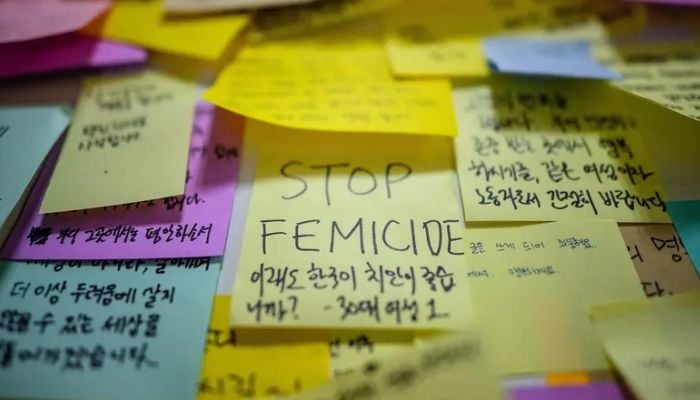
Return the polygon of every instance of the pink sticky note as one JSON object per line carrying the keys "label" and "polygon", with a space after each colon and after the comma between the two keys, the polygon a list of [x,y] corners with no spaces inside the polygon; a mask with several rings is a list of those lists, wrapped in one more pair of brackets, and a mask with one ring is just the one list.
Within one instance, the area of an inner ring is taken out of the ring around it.
{"label": "pink sticky note", "polygon": [[0,44],[0,60],[7,60],[0,64],[0,78],[5,78],[59,71],[82,68],[93,68],[136,64],[145,62],[147,58],[146,50],[138,47],[111,41],[82,36],[76,33],[69,33],[63,35],[23,42]]}
{"label": "pink sticky note", "polygon": [[86,25],[110,6],[110,0],[1,0],[0,5],[0,43],[6,43],[24,41],[76,31]]}
{"label": "pink sticky note", "polygon": [[53,214],[39,214],[39,207],[47,186],[58,152],[56,147],[42,172],[21,216],[0,254],[0,258],[20,260],[109,259],[160,258],[214,256],[223,255],[238,170],[238,158],[244,119],[203,102],[198,105],[190,147],[185,195],[118,206]]}

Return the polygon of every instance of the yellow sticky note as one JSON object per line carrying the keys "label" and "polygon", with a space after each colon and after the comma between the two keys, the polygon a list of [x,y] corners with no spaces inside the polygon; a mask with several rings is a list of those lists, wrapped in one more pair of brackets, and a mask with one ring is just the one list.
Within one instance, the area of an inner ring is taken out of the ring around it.
{"label": "yellow sticky note", "polygon": [[196,86],[152,70],[138,73],[108,78],[90,78],[85,81],[68,134],[41,205],[41,213],[59,212],[123,204],[182,194],[184,190],[188,153],[196,99]]}
{"label": "yellow sticky note", "polygon": [[700,343],[697,338],[700,331],[700,293],[698,291],[669,297],[598,306],[591,309],[591,318],[609,356],[638,398],[642,400],[695,399],[700,398]]}
{"label": "yellow sticky note", "polygon": [[[236,343],[236,333],[228,327],[231,296],[217,296],[215,299],[198,392],[198,400],[258,398],[262,397],[294,394],[325,383],[329,380],[329,357],[327,344],[323,342],[298,344],[259,345],[240,345]],[[286,335],[282,331],[277,335]]]}
{"label": "yellow sticky note", "polygon": [[85,33],[96,36],[126,41],[156,50],[186,56],[214,61],[220,57],[231,41],[249,22],[249,16],[244,14],[227,14],[208,16],[199,16],[195,18],[166,18],[163,6],[163,0],[142,0],[138,1],[122,0],[115,0],[110,11],[104,18],[96,20],[84,29]]}
{"label": "yellow sticky note", "polygon": [[643,123],[627,101],[628,96],[603,83],[567,80],[494,79],[487,85],[460,88],[453,91],[459,130],[455,145],[466,221],[552,221],[564,219],[610,218],[620,222],[668,222],[665,210],[665,192],[659,174],[649,159],[640,133],[652,127]]}
{"label": "yellow sticky note", "polygon": [[365,331],[343,331],[331,332],[329,340],[332,374],[336,377],[358,372],[362,372],[362,368],[373,359],[391,357],[414,346],[414,332],[408,331],[395,331],[367,330]]}
{"label": "yellow sticky note", "polygon": [[395,329],[462,328],[470,317],[469,287],[460,277],[464,272],[462,226],[452,168],[450,139],[441,137],[364,134],[340,135],[293,130],[249,120],[246,133],[248,140],[257,139],[256,171],[234,289],[237,299],[232,308],[233,326],[326,327],[348,329],[378,328]]}
{"label": "yellow sticky note", "polygon": [[489,364],[487,352],[479,335],[471,333],[441,338],[413,349],[406,350],[389,357],[375,359],[368,364],[362,373],[353,374],[337,378],[328,384],[304,393],[289,397],[289,400],[340,400],[349,398],[419,400],[437,398],[448,400],[459,400],[469,398],[484,400],[502,399],[500,384]]}
{"label": "yellow sticky note", "polygon": [[441,79],[403,81],[394,79],[389,70],[384,53],[378,41],[370,40],[338,41],[326,44],[320,39],[316,41],[289,42],[244,48],[241,53],[219,76],[215,84],[203,95],[206,99],[222,107],[243,115],[270,123],[295,128],[331,131],[361,132],[410,133],[428,135],[454,135],[456,130],[451,103],[449,82]]}
{"label": "yellow sticky note", "polygon": [[559,372],[604,369],[608,367],[602,347],[587,316],[587,306],[600,303],[645,298],[616,224],[611,221],[565,221],[516,227],[467,228],[465,235],[467,250],[468,279],[472,294],[476,322],[481,327],[493,361],[499,373],[508,374],[542,372]]}

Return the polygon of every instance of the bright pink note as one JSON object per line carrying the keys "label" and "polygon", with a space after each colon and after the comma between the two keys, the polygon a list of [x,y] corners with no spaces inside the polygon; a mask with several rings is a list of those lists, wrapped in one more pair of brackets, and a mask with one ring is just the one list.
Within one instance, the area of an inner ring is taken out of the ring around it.
{"label": "bright pink note", "polygon": [[41,215],[38,211],[58,153],[59,145],[52,151],[22,214],[0,255],[1,258],[20,260],[109,259],[162,258],[218,256],[223,254],[238,171],[238,157],[243,128],[243,118],[221,110],[203,102],[198,105],[190,147],[185,195],[112,207]]}
{"label": "bright pink note", "polygon": [[0,60],[7,60],[0,64],[0,78],[5,78],[82,68],[91,68],[128,65],[143,63],[147,58],[147,53],[145,49],[122,43],[82,36],[76,33],[70,33],[62,35],[22,42],[0,44]]}

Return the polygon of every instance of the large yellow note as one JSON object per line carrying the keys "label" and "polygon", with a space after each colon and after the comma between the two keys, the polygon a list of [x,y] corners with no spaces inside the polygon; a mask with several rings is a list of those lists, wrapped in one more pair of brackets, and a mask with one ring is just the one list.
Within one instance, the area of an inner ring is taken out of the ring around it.
{"label": "large yellow note", "polygon": [[638,279],[616,224],[611,221],[564,221],[544,224],[466,229],[468,277],[472,294],[476,323],[481,327],[497,371],[506,374],[607,369],[607,364],[602,347],[587,316],[587,307],[599,303],[645,298]]}
{"label": "large yellow note", "polygon": [[700,398],[700,343],[697,338],[700,333],[700,292],[696,291],[669,297],[599,306],[591,308],[591,318],[610,358],[640,400],[679,400]]}
{"label": "large yellow note", "polygon": [[372,38],[353,39],[351,35],[344,38],[325,42],[325,35],[315,39],[282,42],[244,48],[234,61],[220,74],[215,84],[204,94],[205,98],[219,106],[255,119],[288,127],[330,131],[361,132],[410,133],[428,135],[454,135],[456,130],[451,103],[449,82],[445,80],[397,80],[391,75],[380,43]]}
{"label": "large yellow note", "polygon": [[390,357],[414,346],[414,332],[408,331],[388,331],[368,329],[364,331],[341,330],[334,332],[330,332],[329,345],[332,374],[336,377],[358,372],[362,372],[362,368],[372,359]]}
{"label": "large yellow note", "polygon": [[451,162],[451,144],[449,138],[368,134],[340,135],[292,130],[250,120],[247,129],[247,140],[257,140],[256,172],[234,289],[237,300],[233,305],[232,322],[234,326],[272,326],[405,329],[462,328],[468,321],[471,309],[467,283],[459,277],[464,273],[462,227]]}
{"label": "large yellow note", "polygon": [[183,194],[184,190],[187,162],[196,98],[196,86],[161,73],[146,71],[117,77],[87,79],[82,90],[71,125],[41,206],[41,213],[58,212],[116,205]]}
{"label": "large yellow note", "polygon": [[565,219],[609,218],[622,222],[667,222],[664,189],[659,175],[649,160],[640,134],[649,128],[627,101],[629,96],[599,82],[564,80],[500,79],[493,78],[485,85],[460,88],[453,91],[459,130],[456,149],[463,203],[467,221],[549,221]]}
{"label": "large yellow note", "polygon": [[[216,296],[214,304],[198,392],[198,400],[206,400],[256,398],[281,395],[291,395],[325,383],[329,380],[329,357],[327,344],[322,341],[313,343],[250,345],[238,344],[236,332],[229,328],[229,316],[231,296]],[[278,336],[286,333],[277,332]]]}
{"label": "large yellow note", "polygon": [[166,18],[163,6],[163,0],[115,0],[109,13],[103,18],[96,20],[85,28],[84,32],[90,35],[127,41],[159,51],[213,61],[219,58],[232,40],[249,23],[249,16],[244,14],[226,14],[210,16],[199,16],[195,18]]}

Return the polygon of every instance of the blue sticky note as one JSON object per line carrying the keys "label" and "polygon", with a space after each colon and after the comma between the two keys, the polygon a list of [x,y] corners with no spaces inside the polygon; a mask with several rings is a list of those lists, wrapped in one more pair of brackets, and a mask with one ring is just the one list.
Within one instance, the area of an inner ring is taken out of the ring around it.
{"label": "blue sticky note", "polygon": [[27,398],[93,400],[191,400],[195,398],[212,303],[220,267],[220,259],[198,258],[196,259],[85,261],[0,262],[0,398]]}
{"label": "blue sticky note", "polygon": [[573,41],[554,41],[538,39],[498,37],[482,39],[482,45],[489,64],[494,71],[502,73],[582,78],[603,79],[620,79],[620,74],[598,63],[592,56],[589,43],[581,40]]}
{"label": "blue sticky note", "polygon": [[[15,208],[42,162],[67,126],[70,120],[70,109],[60,106],[38,106],[34,107],[0,107],[0,228],[4,225],[8,218]],[[0,229],[0,246],[4,240],[3,235],[7,233]]]}
{"label": "blue sticky note", "polygon": [[688,200],[684,201],[667,201],[667,210],[692,262],[695,266],[696,270],[700,275],[700,200]]}

